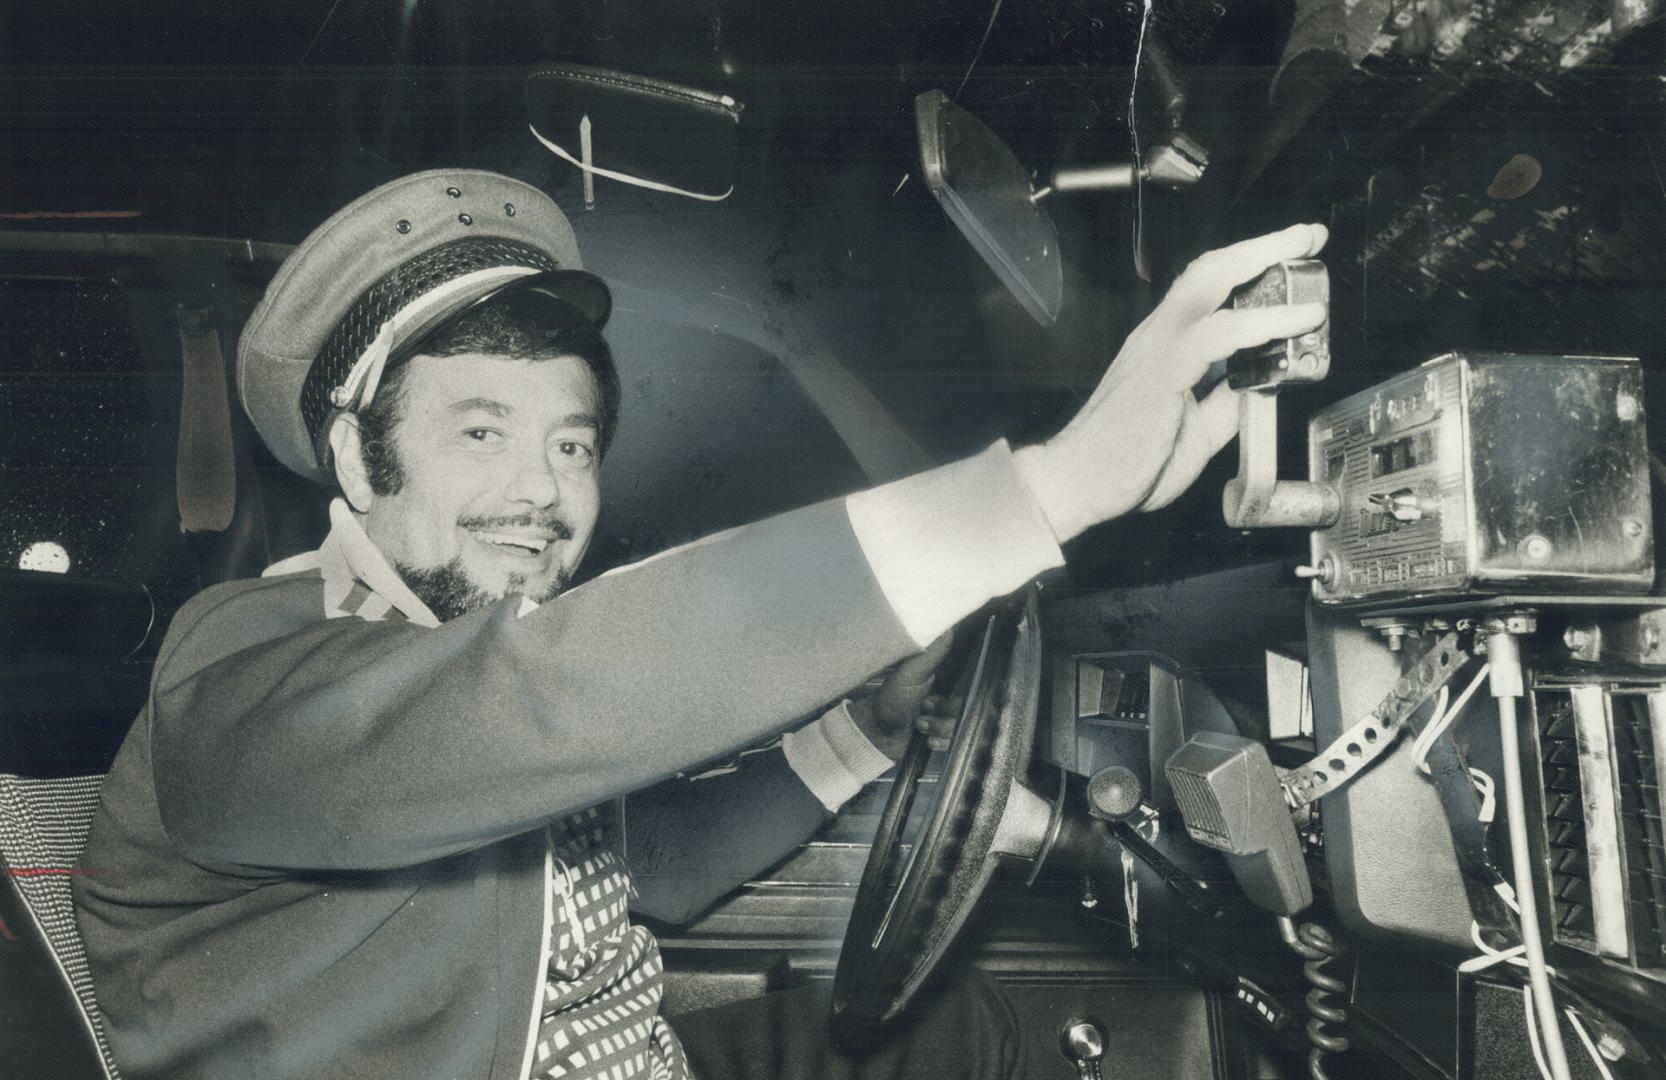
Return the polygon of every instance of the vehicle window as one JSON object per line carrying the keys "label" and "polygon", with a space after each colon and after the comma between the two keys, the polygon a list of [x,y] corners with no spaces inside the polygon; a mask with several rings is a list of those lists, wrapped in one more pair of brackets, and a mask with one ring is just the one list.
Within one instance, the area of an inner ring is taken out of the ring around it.
{"label": "vehicle window", "polygon": [[134,330],[128,296],[108,281],[0,278],[0,387],[0,481],[7,513],[0,520],[0,558],[6,568],[62,569],[76,575],[144,583],[164,593],[186,595],[197,587],[179,549],[172,474],[180,379],[149,362]]}

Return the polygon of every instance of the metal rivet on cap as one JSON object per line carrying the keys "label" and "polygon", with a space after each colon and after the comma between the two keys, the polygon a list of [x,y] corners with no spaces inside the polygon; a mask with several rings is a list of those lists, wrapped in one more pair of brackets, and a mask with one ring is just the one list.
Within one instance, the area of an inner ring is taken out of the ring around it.
{"label": "metal rivet on cap", "polygon": [[467,213],[460,213],[458,216],[458,221],[465,226],[472,225],[473,221],[472,216]]}
{"label": "metal rivet on cap", "polygon": [[504,212],[506,216],[514,217],[516,209],[513,203],[504,203]]}
{"label": "metal rivet on cap", "polygon": [[447,187],[447,195],[453,198],[460,198],[462,193],[460,189],[456,187]]}
{"label": "metal rivet on cap", "polygon": [[408,234],[411,230],[412,226],[410,220],[401,219],[396,224],[396,230],[401,234]]}

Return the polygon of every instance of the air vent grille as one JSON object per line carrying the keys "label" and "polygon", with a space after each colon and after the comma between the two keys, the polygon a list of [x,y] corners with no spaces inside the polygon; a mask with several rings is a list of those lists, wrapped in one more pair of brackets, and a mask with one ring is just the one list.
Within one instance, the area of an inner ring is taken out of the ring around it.
{"label": "air vent grille", "polygon": [[1620,834],[1627,879],[1628,914],[1638,966],[1648,968],[1666,967],[1666,838],[1662,826],[1661,764],[1656,753],[1662,742],[1656,738],[1647,698],[1641,695],[1615,696],[1613,713],[1614,753],[1620,800]]}
{"label": "air vent grille", "polygon": [[1573,705],[1566,694],[1552,693],[1538,695],[1539,743],[1543,776],[1546,852],[1551,878],[1551,900],[1554,916],[1554,937],[1563,943],[1589,948],[1595,945],[1595,925],[1587,851]]}
{"label": "air vent grille", "polygon": [[1666,759],[1666,688],[1619,679],[1573,683],[1547,680],[1536,687],[1533,699],[1540,766],[1544,855],[1549,872],[1553,938],[1559,943],[1591,953],[1655,979],[1666,979],[1666,830],[1662,823],[1662,766]]}

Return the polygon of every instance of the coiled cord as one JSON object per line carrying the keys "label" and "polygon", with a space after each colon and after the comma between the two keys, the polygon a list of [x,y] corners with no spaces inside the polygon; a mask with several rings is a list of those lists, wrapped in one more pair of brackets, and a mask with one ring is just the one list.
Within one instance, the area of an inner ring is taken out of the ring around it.
{"label": "coiled cord", "polygon": [[1324,926],[1309,922],[1301,925],[1293,935],[1285,938],[1290,947],[1307,961],[1303,966],[1303,973],[1311,987],[1304,1000],[1311,1017],[1306,1027],[1306,1034],[1312,1046],[1308,1060],[1310,1077],[1314,1080],[1331,1080],[1321,1064],[1326,1053],[1348,1051],[1350,1041],[1326,1025],[1340,1026],[1346,1022],[1346,1010],[1331,998],[1346,992],[1347,983],[1322,969],[1325,964],[1342,955],[1343,948]]}

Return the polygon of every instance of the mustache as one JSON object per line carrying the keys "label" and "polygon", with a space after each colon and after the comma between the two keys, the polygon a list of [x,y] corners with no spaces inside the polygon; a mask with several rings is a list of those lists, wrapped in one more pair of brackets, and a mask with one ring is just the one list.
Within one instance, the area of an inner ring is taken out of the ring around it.
{"label": "mustache", "polygon": [[533,528],[553,533],[560,541],[573,539],[574,532],[570,524],[554,513],[525,513],[514,515],[480,516],[459,519],[458,525],[467,530],[488,530],[499,527],[520,528]]}

